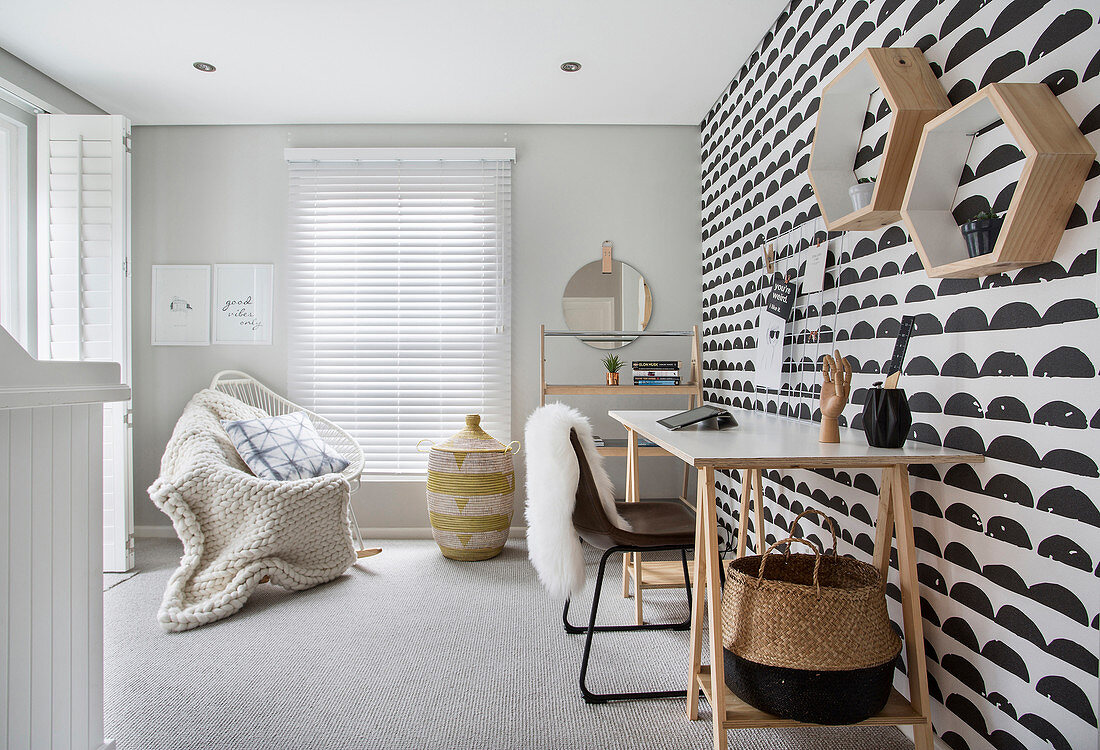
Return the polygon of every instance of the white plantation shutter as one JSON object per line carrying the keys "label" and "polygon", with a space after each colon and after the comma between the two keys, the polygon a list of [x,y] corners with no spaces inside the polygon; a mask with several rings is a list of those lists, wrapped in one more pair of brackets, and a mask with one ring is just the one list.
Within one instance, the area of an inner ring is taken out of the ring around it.
{"label": "white plantation shutter", "polygon": [[[123,383],[130,385],[130,290],[129,277],[130,157],[128,146],[130,123],[125,117],[102,115],[39,115],[38,120],[38,354],[40,359],[109,361],[121,364]],[[104,404],[104,570],[123,571],[132,567],[132,444],[128,402]]]}
{"label": "white plantation shutter", "polygon": [[462,428],[464,414],[481,414],[483,428],[505,443],[510,439],[510,360],[511,149],[449,150],[427,154],[415,149],[404,151],[287,149],[290,177],[290,265],[289,269],[290,339],[289,387],[291,398],[349,430],[365,449],[365,475],[418,475],[426,471],[426,456],[416,450],[419,440],[445,438]]}

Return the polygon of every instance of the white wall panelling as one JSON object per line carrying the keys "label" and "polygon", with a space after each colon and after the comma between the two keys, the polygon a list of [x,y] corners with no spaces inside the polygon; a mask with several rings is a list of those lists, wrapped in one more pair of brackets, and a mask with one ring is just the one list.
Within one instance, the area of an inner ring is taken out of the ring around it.
{"label": "white wall panelling", "polygon": [[0,558],[0,742],[7,750],[93,750],[103,747],[102,532],[103,402],[129,398],[129,389],[119,385],[117,364],[35,363],[7,333],[0,330],[0,356],[7,364],[0,380],[0,542],[5,552]]}

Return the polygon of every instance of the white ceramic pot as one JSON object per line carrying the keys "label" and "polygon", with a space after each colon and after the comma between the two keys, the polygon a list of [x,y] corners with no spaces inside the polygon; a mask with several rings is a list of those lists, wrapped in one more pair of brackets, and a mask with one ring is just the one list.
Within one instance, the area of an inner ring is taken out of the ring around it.
{"label": "white ceramic pot", "polygon": [[854,210],[859,210],[870,204],[875,187],[875,183],[862,183],[854,185],[849,188],[849,194]]}

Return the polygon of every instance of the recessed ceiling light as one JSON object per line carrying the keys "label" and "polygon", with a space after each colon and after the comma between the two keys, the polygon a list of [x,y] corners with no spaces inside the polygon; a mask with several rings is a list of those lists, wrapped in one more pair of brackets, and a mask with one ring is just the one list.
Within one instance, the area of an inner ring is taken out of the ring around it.
{"label": "recessed ceiling light", "polygon": [[567,72],[575,72],[579,71],[582,67],[580,63],[573,61],[568,61],[562,63],[560,67],[562,71]]}
{"label": "recessed ceiling light", "polygon": [[216,67],[210,63],[198,61],[193,63],[193,67],[200,71],[210,73],[216,71]]}

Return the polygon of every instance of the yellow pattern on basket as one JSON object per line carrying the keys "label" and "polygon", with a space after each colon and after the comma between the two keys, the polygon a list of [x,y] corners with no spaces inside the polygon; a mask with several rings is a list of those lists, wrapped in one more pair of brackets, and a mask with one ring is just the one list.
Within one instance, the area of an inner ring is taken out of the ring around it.
{"label": "yellow pattern on basket", "polygon": [[446,558],[462,561],[476,561],[488,559],[494,557],[500,553],[500,548],[469,548],[461,549],[440,545],[441,550]]}
{"label": "yellow pattern on basket", "polygon": [[429,515],[433,528],[443,531],[464,532],[471,532],[500,531],[508,528],[511,521],[511,515],[495,514],[475,516],[462,516],[429,511]]}
{"label": "yellow pattern on basket", "polygon": [[480,474],[453,473],[434,471],[428,470],[427,491],[442,494],[460,494],[466,497],[486,495],[493,495],[511,493],[514,489],[514,472],[500,472]]}

